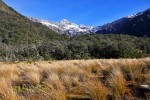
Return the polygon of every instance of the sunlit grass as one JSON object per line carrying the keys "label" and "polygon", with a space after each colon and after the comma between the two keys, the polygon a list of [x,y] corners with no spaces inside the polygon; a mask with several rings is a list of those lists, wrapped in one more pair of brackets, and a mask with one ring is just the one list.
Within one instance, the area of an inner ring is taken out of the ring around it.
{"label": "sunlit grass", "polygon": [[14,92],[10,82],[6,80],[3,78],[1,78],[0,81],[0,100],[19,100],[18,97],[18,95]]}
{"label": "sunlit grass", "polygon": [[126,81],[124,78],[124,77],[120,69],[118,68],[114,68],[112,71],[111,75],[108,77],[108,82],[111,87],[113,90],[113,95],[115,100],[120,100],[122,95],[123,97],[126,92],[127,92]]}
{"label": "sunlit grass", "polygon": [[[5,100],[68,100],[69,97],[69,100],[79,98],[77,99],[83,98],[87,99],[91,98],[93,100],[107,100],[111,99],[118,100],[125,98],[128,99],[132,99],[135,97],[141,98],[140,93],[138,90],[138,86],[143,85],[150,86],[150,61],[149,57],[144,59],[113,59],[105,60],[107,59],[93,60],[86,60],[54,61],[46,61],[32,62],[4,63],[0,62],[0,99]],[[143,92],[148,95],[148,93],[147,90]],[[149,98],[149,95],[146,96]],[[147,98],[142,97],[145,99]]]}
{"label": "sunlit grass", "polygon": [[83,84],[81,88],[81,90],[82,88],[84,92],[90,96],[92,100],[107,100],[107,96],[109,93],[108,89],[105,87],[106,86],[99,81],[97,80],[88,80],[84,83]]}

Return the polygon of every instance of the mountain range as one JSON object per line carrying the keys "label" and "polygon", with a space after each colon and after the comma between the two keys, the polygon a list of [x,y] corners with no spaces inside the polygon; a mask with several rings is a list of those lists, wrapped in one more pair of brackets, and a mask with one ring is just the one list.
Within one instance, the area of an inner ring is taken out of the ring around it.
{"label": "mountain range", "polygon": [[150,40],[149,36],[150,28],[150,11],[149,9],[134,15],[128,16],[107,24],[100,26],[95,27],[83,25],[79,25],[69,21],[65,19],[59,22],[55,22],[44,20],[38,19],[31,17],[27,17],[19,13],[12,8],[8,6],[1,0],[0,1],[0,57],[0,61],[21,61],[44,60],[48,60],[55,59],[53,60],[80,59],[115,58],[134,58],[145,57],[150,56]]}
{"label": "mountain range", "polygon": [[118,34],[127,34],[137,36],[148,36],[149,38],[150,34],[149,32],[150,30],[150,9],[145,10],[136,14],[130,15],[114,21],[110,23],[104,24],[105,25],[95,27],[91,26],[82,25],[78,25],[69,21],[65,19],[59,22],[55,22],[44,20],[42,20],[30,17],[26,17],[28,18],[34,22],[41,23],[51,29],[59,33],[63,34],[67,34],[72,36],[77,35],[93,33],[104,34],[111,34],[109,33]]}

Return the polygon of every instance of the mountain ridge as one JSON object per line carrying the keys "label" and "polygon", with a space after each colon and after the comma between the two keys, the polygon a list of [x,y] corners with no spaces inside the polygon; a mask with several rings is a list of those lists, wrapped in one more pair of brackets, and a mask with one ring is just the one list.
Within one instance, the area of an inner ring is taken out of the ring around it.
{"label": "mountain ridge", "polygon": [[[106,25],[96,27],[97,30],[96,33],[101,34],[111,34],[109,33],[118,34],[125,34],[137,36],[146,36],[150,37],[150,32],[149,34],[150,28],[150,8],[147,8],[149,9],[143,11],[136,14],[130,15],[114,21],[110,23],[104,24]],[[145,26],[146,28],[146,29],[144,28]],[[135,27],[136,26],[138,27]]]}

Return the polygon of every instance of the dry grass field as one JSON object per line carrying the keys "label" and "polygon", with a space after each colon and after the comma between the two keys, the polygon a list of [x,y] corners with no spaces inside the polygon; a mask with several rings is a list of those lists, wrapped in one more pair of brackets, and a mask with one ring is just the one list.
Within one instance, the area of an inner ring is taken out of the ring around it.
{"label": "dry grass field", "polygon": [[28,62],[20,62],[6,63],[0,62],[0,100],[150,100],[150,58],[144,58],[142,59],[113,59],[105,60],[107,59],[93,60],[81,60],[59,61],[50,61]]}

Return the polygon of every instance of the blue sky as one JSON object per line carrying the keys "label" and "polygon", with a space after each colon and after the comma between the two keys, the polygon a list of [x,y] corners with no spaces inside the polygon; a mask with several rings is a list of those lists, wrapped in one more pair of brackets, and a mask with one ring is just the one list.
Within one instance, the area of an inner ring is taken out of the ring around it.
{"label": "blue sky", "polygon": [[49,20],[57,22],[63,19],[66,19],[70,21],[74,22],[78,24],[83,24],[91,26],[95,26],[104,24],[110,22],[111,22],[119,18],[145,10],[148,8],[150,8],[150,0],[3,0],[5,3],[12,7],[16,10],[22,14],[26,16],[31,16],[37,18]]}

